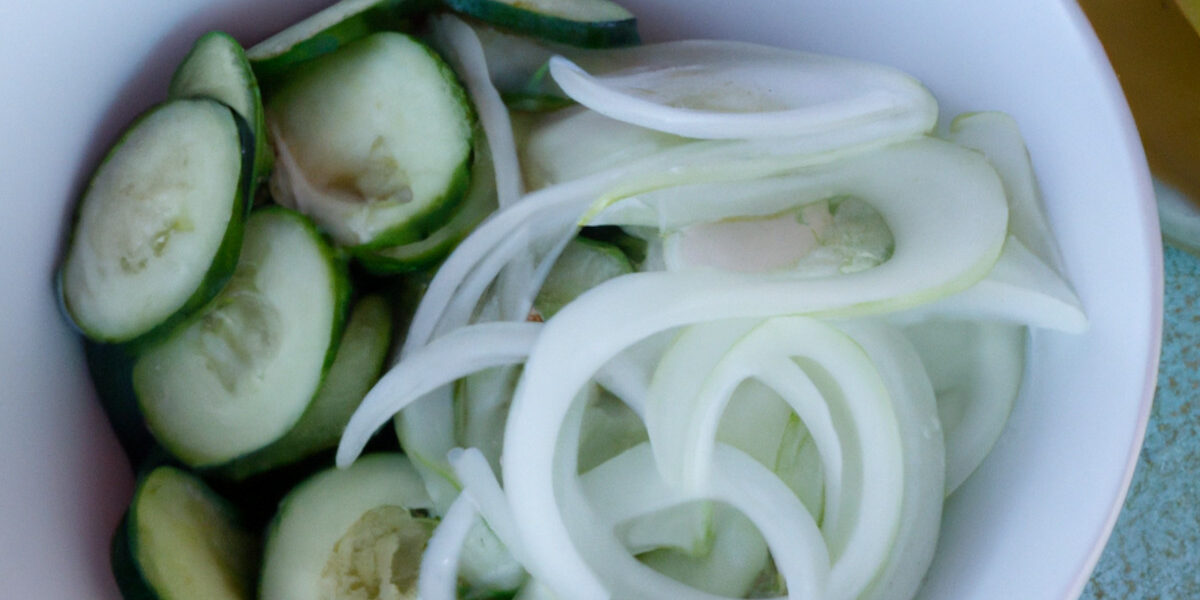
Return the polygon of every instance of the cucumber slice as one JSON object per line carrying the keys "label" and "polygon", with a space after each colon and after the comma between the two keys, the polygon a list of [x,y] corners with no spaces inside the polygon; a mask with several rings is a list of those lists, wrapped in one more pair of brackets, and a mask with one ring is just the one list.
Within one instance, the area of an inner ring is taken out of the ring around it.
{"label": "cucumber slice", "polygon": [[167,450],[191,467],[213,467],[271,444],[292,428],[310,403],[334,354],[334,344],[342,326],[348,289],[344,268],[310,222],[293,211],[275,207],[256,212],[247,222],[243,252],[231,282],[197,317],[140,356],[133,368],[133,387],[149,429]]}
{"label": "cucumber slice", "polygon": [[444,0],[445,4],[456,12],[479,19],[492,25],[505,28],[540,39],[583,47],[605,47],[635,45],[639,42],[636,19],[628,10],[608,0]]}
{"label": "cucumber slice", "polygon": [[369,271],[380,274],[387,274],[413,271],[430,267],[442,259],[480,223],[498,208],[498,200],[494,168],[490,153],[482,136],[477,136],[470,177],[471,181],[460,207],[447,222],[427,237],[418,241],[391,247],[365,250],[356,254],[356,259]]}
{"label": "cucumber slice", "polygon": [[217,295],[232,274],[241,245],[246,186],[251,152],[244,125],[225,105],[206,99],[168,101],[143,115],[125,133],[100,164],[79,203],[69,245],[59,275],[60,296],[67,316],[89,339],[109,343],[128,342],[157,330],[164,331]]}
{"label": "cucumber slice", "polygon": [[234,38],[224,32],[214,31],[201,36],[175,72],[170,83],[168,93],[170,98],[207,97],[221,102],[231,107],[251,126],[254,137],[254,182],[261,181],[269,175],[274,159],[267,141],[264,111],[258,83],[243,48]]}
{"label": "cucumber slice", "polygon": [[432,0],[342,0],[310,16],[250,48],[246,54],[260,78],[269,81],[277,81],[291,69],[307,61],[332,52],[350,43],[377,31],[402,28],[405,18],[424,11],[433,5]]}
{"label": "cucumber slice", "polygon": [[633,268],[625,254],[616,246],[584,237],[577,237],[571,240],[551,269],[533,304],[534,311],[541,319],[548,319],[581,294],[611,278],[633,272]]}
{"label": "cucumber slice", "polygon": [[98,398],[111,426],[131,465],[140,465],[156,448],[154,437],[147,429],[133,390],[131,375],[135,359],[128,346],[120,345],[99,344],[84,340],[84,354],[90,377]]}
{"label": "cucumber slice", "polygon": [[164,600],[198,598],[209,600],[249,600],[254,597],[254,584],[259,553],[258,537],[242,527],[233,507],[207,487],[199,478],[173,467],[163,466],[150,471],[138,484],[131,507],[118,529],[112,544],[112,567],[118,584],[125,598]]}
{"label": "cucumber slice", "polygon": [[[292,491],[282,502],[268,533],[259,590],[261,600],[314,600],[326,598],[383,598],[408,599],[416,597],[416,581],[422,554],[437,521],[424,517],[433,506],[419,476],[406,457],[395,454],[378,454],[361,458],[346,470],[328,469],[313,476]],[[362,595],[348,593],[356,588]]]}
{"label": "cucumber slice", "polygon": [[275,200],[309,215],[341,245],[383,247],[418,241],[441,226],[458,205],[468,185],[474,118],[468,99],[449,67],[428,48],[407,35],[387,32],[375,34],[307,65],[267,105],[267,117],[279,159],[271,181]]}
{"label": "cucumber slice", "polygon": [[243,458],[238,459],[222,470],[222,474],[238,480],[297,461],[320,451],[335,447],[352,414],[381,373],[391,343],[392,321],[391,310],[383,296],[368,296],[359,301],[352,310],[332,364],[319,390],[295,426],[285,435],[268,446]]}

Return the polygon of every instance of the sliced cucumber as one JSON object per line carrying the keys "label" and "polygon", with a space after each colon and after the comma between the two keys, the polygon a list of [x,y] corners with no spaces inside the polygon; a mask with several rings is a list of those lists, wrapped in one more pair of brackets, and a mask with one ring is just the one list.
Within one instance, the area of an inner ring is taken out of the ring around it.
{"label": "sliced cucumber", "polygon": [[152,470],[140,480],[129,511],[119,527],[112,544],[112,568],[124,598],[173,600],[177,599],[234,600],[251,600],[254,596],[254,583],[259,554],[258,537],[242,527],[233,507],[211,490],[197,477],[172,467],[163,466]]}
{"label": "sliced cucumber", "polygon": [[231,277],[241,245],[247,179],[252,152],[245,126],[226,106],[208,99],[172,100],[149,111],[130,127],[98,167],[79,204],[69,246],[59,275],[62,303],[70,319],[90,339],[108,343],[127,342],[156,330],[165,330],[213,298]]}
{"label": "sliced cucumber", "polygon": [[418,474],[406,457],[395,454],[380,454],[363,457],[345,470],[329,469],[316,474],[294,489],[282,502],[268,533],[259,590],[260,600],[312,600],[332,598],[376,598],[407,599],[416,598],[416,582],[422,554],[437,522],[425,516],[433,505]]}
{"label": "sliced cucumber", "polygon": [[228,34],[217,30],[201,36],[173,75],[168,92],[170,98],[207,97],[222,102],[232,108],[251,126],[254,137],[254,181],[260,181],[269,175],[274,159],[267,141],[264,112],[258,83],[242,46]]}
{"label": "sliced cucumber", "polygon": [[433,0],[342,0],[314,14],[250,48],[247,55],[258,75],[269,81],[276,81],[293,68],[307,61],[332,52],[374,32],[401,27],[406,17],[422,12],[433,5]]}
{"label": "sliced cucumber", "polygon": [[452,10],[484,21],[490,24],[544,40],[585,47],[604,47],[634,45],[639,42],[636,20],[631,12],[608,0],[443,0]]}
{"label": "sliced cucumber", "polygon": [[84,353],[92,383],[110,424],[131,465],[139,465],[150,455],[156,446],[155,438],[147,429],[133,390],[131,375],[135,358],[126,345],[99,344],[84,340]]}
{"label": "sliced cucumber", "polygon": [[474,117],[465,93],[446,64],[427,47],[408,36],[387,32],[370,36],[305,66],[267,105],[267,119],[274,138],[278,161],[271,181],[275,200],[308,214],[341,245],[383,247],[416,242],[437,229],[457,207],[468,185]]}
{"label": "sliced cucumber", "polygon": [[392,321],[391,310],[383,296],[369,296],[357,302],[350,314],[333,362],[316,395],[294,427],[282,437],[263,449],[238,459],[222,470],[222,474],[238,480],[297,461],[320,451],[335,447],[352,414],[381,373],[391,343]]}
{"label": "sliced cucumber", "polygon": [[348,290],[344,269],[310,221],[295,212],[276,207],[257,212],[247,221],[244,248],[233,279],[200,315],[140,356],[133,368],[133,387],[149,429],[167,450],[192,467],[215,466],[270,445],[293,427],[311,401],[332,358],[343,321]]}
{"label": "sliced cucumber", "polygon": [[634,271],[626,255],[617,246],[583,237],[576,237],[566,247],[550,271],[534,302],[534,312],[544,319],[548,319],[581,294],[607,280]]}
{"label": "sliced cucumber", "polygon": [[384,274],[414,271],[432,266],[443,258],[478,225],[498,208],[498,201],[494,168],[486,143],[481,136],[477,136],[471,171],[471,181],[460,206],[451,218],[427,237],[411,243],[383,248],[371,248],[356,254],[357,260],[372,272]]}

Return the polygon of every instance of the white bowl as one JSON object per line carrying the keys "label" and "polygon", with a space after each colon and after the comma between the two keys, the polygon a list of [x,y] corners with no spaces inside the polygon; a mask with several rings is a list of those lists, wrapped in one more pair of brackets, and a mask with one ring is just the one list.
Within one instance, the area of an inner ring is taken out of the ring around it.
{"label": "white bowl", "polygon": [[[1115,521],[1142,440],[1157,368],[1161,315],[1161,249],[1143,154],[1115,79],[1083,15],[1072,1],[1027,0],[878,2],[874,0],[687,0],[626,0],[641,18],[645,37],[729,37],[867,58],[901,67],[923,80],[938,95],[945,116],[968,110],[998,109],[1014,114],[1025,133],[1072,281],[1086,306],[1093,329],[1080,337],[1035,333],[1026,385],[1008,428],[991,458],[948,504],[939,552],[925,587],[923,598],[1073,598],[1079,594]],[[104,420],[85,373],[79,343],[58,312],[51,280],[71,206],[89,171],[126,122],[164,96],[168,76],[197,34],[222,28],[251,43],[316,9],[322,0],[176,0],[126,0],[117,4],[82,1],[8,6],[0,23],[0,78],[5,98],[0,143],[0,244],[4,265],[0,275],[0,384],[0,598],[119,598],[108,567],[108,541],[131,493],[132,474]]]}

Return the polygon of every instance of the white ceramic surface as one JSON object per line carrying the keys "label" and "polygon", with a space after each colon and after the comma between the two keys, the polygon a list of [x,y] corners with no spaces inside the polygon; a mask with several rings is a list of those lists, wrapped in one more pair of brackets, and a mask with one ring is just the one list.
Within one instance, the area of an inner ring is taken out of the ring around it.
{"label": "white ceramic surface", "polygon": [[[1142,437],[1156,371],[1161,322],[1161,255],[1148,175],[1127,109],[1099,46],[1074,3],[1043,0],[920,0],[881,2],[874,0],[627,0],[642,19],[644,37],[729,37],[868,58],[902,67],[925,81],[941,101],[946,117],[963,110],[1001,109],[1015,115],[1027,137],[1070,274],[1094,324],[1085,337],[1036,334],[1025,390],[996,452],[948,504],[942,544],[922,597],[930,599],[1071,598],[1079,594],[1116,518]],[[252,42],[321,5],[321,0],[124,0],[118,3],[79,1],[5,4],[0,10],[0,207],[0,525],[0,598],[118,598],[108,570],[107,541],[130,495],[131,475],[94,399],[75,339],[56,311],[51,275],[71,204],[89,170],[126,122],[163,95],[170,72],[198,33],[221,28]]]}

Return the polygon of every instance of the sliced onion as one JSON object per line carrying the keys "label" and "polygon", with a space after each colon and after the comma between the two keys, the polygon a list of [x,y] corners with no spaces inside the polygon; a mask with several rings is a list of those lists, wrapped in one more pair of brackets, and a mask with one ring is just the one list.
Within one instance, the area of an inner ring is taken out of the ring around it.
{"label": "sliced onion", "polygon": [[418,595],[423,600],[457,600],[458,569],[465,543],[478,518],[474,503],[467,496],[460,496],[451,506],[435,529],[422,556],[418,580]]}
{"label": "sliced onion", "polygon": [[928,319],[947,318],[989,320],[1001,321],[1071,333],[1084,333],[1089,327],[1089,322],[1078,298],[1065,280],[1032,252],[1015,236],[1009,235],[1002,253],[988,276],[969,288],[957,293],[897,314],[892,318],[898,323],[917,323]]}
{"label": "sliced onion", "polygon": [[784,484],[757,461],[734,448],[722,445],[716,453],[713,478],[705,488],[694,493],[685,493],[664,483],[658,475],[649,446],[643,443],[584,475],[582,484],[586,507],[564,502],[573,531],[578,537],[579,550],[588,556],[614,596],[622,598],[647,598],[712,599],[718,597],[689,587],[655,572],[632,557],[612,535],[612,530],[623,520],[700,499],[720,500],[734,507],[751,520],[763,535],[787,583],[790,598],[823,598],[828,580],[829,559],[818,529],[810,514]]}
{"label": "sliced onion", "polygon": [[937,319],[907,326],[902,331],[916,349],[937,394],[937,407],[946,449],[945,496],[952,494],[981,463],[999,438],[1020,390],[1025,365],[1027,336],[1024,326],[998,322]]}
{"label": "sliced onion", "polygon": [[469,374],[491,367],[517,363],[524,360],[541,330],[540,323],[488,323],[461,329],[440,338],[389,370],[369,392],[351,418],[342,437],[337,454],[337,464],[342,467],[348,466],[358,456],[373,433],[403,408],[421,396]]}
{"label": "sliced onion", "polygon": [[995,167],[1003,182],[1008,196],[1010,212],[1009,231],[1049,267],[1059,273],[1063,273],[1063,262],[1047,218],[1031,160],[1016,120],[1005,113],[990,111],[962,114],[953,119],[948,134],[949,140],[962,146],[982,152]]}
{"label": "sliced onion", "polygon": [[597,56],[592,61],[594,75],[560,55],[550,60],[551,74],[565,93],[577,102],[609,117],[681,136],[708,139],[810,137],[815,145],[841,145],[851,136],[861,141],[903,133],[928,132],[936,122],[937,104],[931,94],[913,77],[882,65],[732,41],[689,40],[628,48]]}
{"label": "sliced onion", "polygon": [[657,430],[681,430],[681,444],[654,450],[661,456],[674,451],[685,468],[684,488],[702,485],[696,478],[707,478],[715,446],[717,424],[734,390],[747,378],[756,377],[780,393],[808,426],[823,456],[841,454],[841,464],[826,459],[826,490],[828,507],[823,528],[834,562],[830,589],[834,598],[854,598],[865,588],[886,559],[899,518],[902,497],[903,467],[900,441],[888,391],[868,356],[842,332],[817,320],[795,317],[765,320],[730,346],[710,371],[698,393],[672,397],[650,405],[659,410],[648,411],[647,422],[653,445]]}
{"label": "sliced onion", "polygon": [[521,540],[505,496],[486,458],[477,448],[454,449],[447,458],[464,489],[463,493],[470,498],[486,523],[515,558],[520,562],[522,557]]}
{"label": "sliced onion", "polygon": [[903,458],[903,498],[898,531],[885,563],[875,576],[869,588],[858,597],[862,600],[909,600],[916,594],[933,558],[941,522],[946,459],[932,387],[916,352],[899,331],[881,322],[865,320],[839,323],[838,327],[860,345],[875,366],[889,392],[900,435]]}

